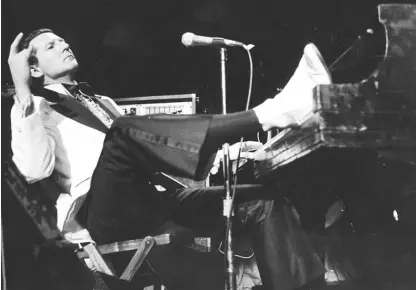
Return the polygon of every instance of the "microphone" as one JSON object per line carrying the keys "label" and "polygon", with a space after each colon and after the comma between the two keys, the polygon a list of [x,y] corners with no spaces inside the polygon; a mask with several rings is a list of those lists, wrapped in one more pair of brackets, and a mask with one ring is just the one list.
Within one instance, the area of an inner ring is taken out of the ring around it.
{"label": "microphone", "polygon": [[223,38],[215,37],[200,36],[189,32],[186,33],[182,35],[182,42],[186,47],[201,46],[206,46],[227,47],[236,47],[234,46],[244,47],[244,44],[240,42]]}
{"label": "microphone", "polygon": [[374,34],[374,30],[370,28],[366,30],[363,37],[363,35],[358,35],[358,39],[361,39],[367,35],[372,35]]}

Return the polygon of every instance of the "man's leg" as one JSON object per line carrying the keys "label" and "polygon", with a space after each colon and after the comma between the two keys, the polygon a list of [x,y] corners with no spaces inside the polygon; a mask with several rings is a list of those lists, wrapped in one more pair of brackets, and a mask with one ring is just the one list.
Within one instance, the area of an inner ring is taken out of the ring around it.
{"label": "man's leg", "polygon": [[245,134],[254,133],[262,129],[253,110],[246,111],[224,115],[180,115],[122,116],[115,121],[107,136],[105,143],[112,142],[111,148],[117,147],[117,151],[124,150],[120,153],[130,156],[131,166],[139,167],[149,173],[162,172],[199,180],[205,179],[210,169],[217,150],[226,142],[233,142]]}
{"label": "man's leg", "polygon": [[313,109],[313,99],[312,92],[314,87],[319,84],[331,84],[331,78],[324,61],[315,45],[310,44],[305,47],[304,54],[295,73],[281,94],[277,94],[273,99],[268,99],[251,110],[229,114],[208,116],[204,115],[181,115],[173,117],[169,115],[131,116],[118,118],[114,123],[111,131],[118,131],[119,137],[124,137],[122,144],[134,160],[150,172],[162,171],[188,177],[197,180],[204,179],[210,168],[211,154],[220,148],[222,144],[232,142],[236,138],[248,133],[254,133],[262,130],[266,131],[273,128],[285,128],[298,125],[302,118]]}
{"label": "man's leg", "polygon": [[[291,206],[274,202],[272,207],[269,203],[264,205],[269,209],[267,216],[263,221],[255,221],[259,224],[255,229],[255,237],[253,243],[253,248],[255,253],[265,289],[297,289],[302,286],[316,284],[316,280],[323,278],[325,271],[324,266],[316,250],[312,245],[306,233],[301,229],[299,224],[295,217]],[[260,204],[253,204],[249,210],[252,211]]]}
{"label": "man's leg", "polygon": [[[166,198],[162,198],[151,183],[151,175],[157,170],[172,171],[177,170],[178,163],[187,169],[202,162],[198,159],[201,154],[209,155],[216,151],[215,143],[207,142],[211,145],[202,147],[207,138],[207,131],[213,132],[233,128],[234,136],[237,135],[234,124],[229,124],[220,128],[210,130],[211,117],[195,118],[174,118],[167,116],[158,116],[150,120],[144,117],[132,118],[123,118],[117,121],[106,137],[101,155],[91,182],[88,204],[87,226],[92,236],[99,244],[142,237],[146,235],[157,234],[159,229],[169,220],[171,209],[175,202],[169,203]],[[159,274],[170,289],[223,289],[224,283],[222,267],[222,257],[217,255],[198,253],[188,249],[180,249],[167,246],[154,248],[151,252],[149,258]],[[124,255],[114,255],[113,262],[120,266],[115,269],[120,271],[126,262]],[[188,138],[181,137],[181,132],[187,132]],[[222,119],[211,123],[218,124],[227,120]],[[200,132],[194,136],[186,130]],[[212,137],[219,137],[214,133]],[[192,172],[198,171],[192,168]]]}
{"label": "man's leg", "polygon": [[[189,177],[194,179],[204,177],[213,164],[209,162],[215,156],[215,152],[227,138],[236,138],[243,130],[252,131],[260,128],[253,110],[224,116],[172,116],[166,115],[150,116],[123,117],[116,120],[107,135],[99,161],[92,177],[89,197],[88,222],[90,227],[100,229],[95,236],[99,236],[104,232],[123,238],[127,235],[131,235],[129,228],[132,224],[136,224],[139,235],[149,234],[151,230],[163,224],[166,209],[161,207],[161,203],[158,193],[152,184],[152,175],[160,171],[176,175]],[[101,242],[110,242],[104,236]]]}
{"label": "man's leg", "polygon": [[[325,274],[325,269],[320,259],[305,233],[301,229],[290,206],[286,205],[281,197],[270,189],[259,185],[241,185],[236,187],[236,212],[237,222],[245,227],[244,233],[253,237],[253,246],[261,275],[263,284],[267,290],[271,289],[282,290],[295,289],[309,283],[313,283]],[[201,234],[207,233],[214,230],[222,225],[222,210],[223,186],[197,189],[181,189],[173,194],[178,203],[175,213],[175,221],[193,229]]]}
{"label": "man's leg", "polygon": [[[89,201],[88,220],[87,226],[94,240],[100,244],[115,241],[128,240],[161,233],[162,228],[169,219],[170,205],[166,200],[160,197],[160,193],[150,186],[146,179],[142,180],[145,175],[135,174],[128,166],[120,168],[114,161],[111,154],[117,154],[116,147],[111,150],[107,147],[103,151],[100,163],[95,172],[91,190],[91,200]],[[224,281],[222,269],[222,260],[220,256],[196,252],[190,249],[171,245],[154,247],[150,252],[148,258],[151,262],[152,266],[160,276],[164,284],[171,290],[224,290]],[[114,254],[109,257],[118,274],[121,274],[132,254],[131,252]],[[118,154],[118,160],[123,160],[122,154]],[[112,147],[108,142],[106,146]],[[114,162],[109,162],[108,158]]]}

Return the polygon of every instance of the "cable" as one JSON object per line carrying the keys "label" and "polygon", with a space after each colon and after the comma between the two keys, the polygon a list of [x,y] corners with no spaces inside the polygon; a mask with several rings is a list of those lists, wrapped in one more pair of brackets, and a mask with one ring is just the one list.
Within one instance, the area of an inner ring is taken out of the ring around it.
{"label": "cable", "polygon": [[[250,71],[248,93],[245,111],[248,111],[249,109],[251,98],[252,89],[253,75],[253,64],[252,57],[250,51],[250,50],[253,46],[249,45],[245,45],[244,48],[248,54]],[[237,179],[238,166],[240,159],[243,141],[244,141],[244,137],[243,136],[240,140],[240,145],[236,162],[236,168],[235,172],[233,176],[233,180],[234,180],[232,192],[231,203],[229,210],[228,216],[232,217],[231,216],[233,209]],[[225,249],[229,248],[228,247],[228,233],[230,229],[231,223],[230,225],[231,217],[227,222],[225,234],[224,243]],[[224,254],[224,261],[225,263],[227,258]]]}

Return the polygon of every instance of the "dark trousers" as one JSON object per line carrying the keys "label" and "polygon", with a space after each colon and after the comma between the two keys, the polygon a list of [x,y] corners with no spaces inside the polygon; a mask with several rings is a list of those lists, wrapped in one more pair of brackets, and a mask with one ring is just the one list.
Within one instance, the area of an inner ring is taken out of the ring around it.
{"label": "dark trousers", "polygon": [[[196,235],[208,236],[219,231],[223,225],[222,209],[223,187],[192,189],[180,189],[173,192],[157,192],[151,182],[153,173],[159,170],[174,174],[181,174],[191,178],[198,178],[198,173],[206,171],[212,152],[204,152],[204,144],[206,137],[207,119],[195,117],[194,121],[176,122],[171,130],[167,129],[172,123],[169,118],[161,117],[146,118],[135,117],[118,119],[107,135],[102,153],[92,179],[87,221],[87,226],[94,239],[99,243],[136,238],[160,233],[167,222],[174,221],[179,225],[193,230]],[[239,185],[236,191],[236,222],[240,230],[250,236],[265,289],[294,289],[323,274],[324,268],[318,256],[299,226],[290,207],[285,205],[278,193],[259,185]],[[212,253],[202,253],[183,247],[165,246],[154,248],[148,257],[152,266],[160,275],[164,283],[170,290],[181,289],[224,289],[223,256],[216,251]],[[198,132],[199,136],[187,137],[180,133],[187,132]]]}

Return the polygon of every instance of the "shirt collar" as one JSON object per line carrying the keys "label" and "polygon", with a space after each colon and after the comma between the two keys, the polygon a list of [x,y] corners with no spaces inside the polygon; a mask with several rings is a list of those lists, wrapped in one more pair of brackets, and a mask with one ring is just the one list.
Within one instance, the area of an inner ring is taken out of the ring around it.
{"label": "shirt collar", "polygon": [[94,96],[94,92],[87,82],[80,82],[76,84],[50,84],[43,87],[46,89],[52,90],[58,93],[63,94],[74,97],[74,91],[77,91],[78,89],[89,96]]}
{"label": "shirt collar", "polygon": [[50,84],[48,85],[47,85],[43,88],[48,89],[54,91],[61,94],[68,95],[70,96],[71,95],[67,89],[61,84]]}

